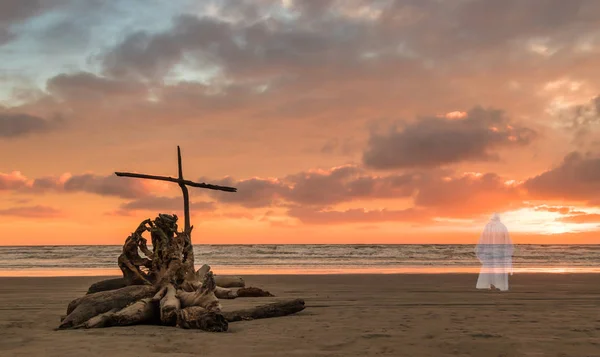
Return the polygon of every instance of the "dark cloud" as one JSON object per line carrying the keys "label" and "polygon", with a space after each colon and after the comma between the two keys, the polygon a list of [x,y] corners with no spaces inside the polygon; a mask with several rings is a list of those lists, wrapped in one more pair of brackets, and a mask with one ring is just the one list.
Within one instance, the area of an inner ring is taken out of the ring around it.
{"label": "dark cloud", "polygon": [[16,34],[9,28],[13,25],[40,14],[44,11],[55,6],[62,1],[59,0],[2,0],[0,3],[0,45],[9,41],[16,37]]}
{"label": "dark cloud", "polygon": [[0,27],[0,46],[11,41],[15,36],[14,33],[10,32],[8,29]]}
{"label": "dark cloud", "polygon": [[82,192],[106,196],[112,196],[129,199],[139,198],[149,196],[151,189],[150,185],[139,180],[125,180],[114,175],[103,176],[91,174],[72,175],[68,174],[61,177],[55,177],[53,176],[30,179],[18,172],[13,172],[9,174],[0,173],[0,191],[5,190],[15,191],[24,193],[39,194],[47,192]]}
{"label": "dark cloud", "polygon": [[218,192],[209,192],[212,197],[223,203],[233,203],[252,208],[292,204],[297,204],[311,206],[326,206],[363,198],[397,198],[408,197],[413,193],[414,187],[412,174],[396,175],[385,177],[374,177],[368,174],[362,169],[355,166],[342,166],[328,170],[315,170],[286,176],[281,178],[269,179],[255,178],[237,181],[230,178],[223,180],[209,180],[220,185],[232,186],[238,188],[238,192],[234,194]]}
{"label": "dark cloud", "polygon": [[[382,199],[392,201],[402,199],[412,201],[414,210],[422,214],[426,211],[430,216],[463,218],[476,217],[494,212],[523,207],[526,196],[520,184],[516,182],[509,181],[494,173],[482,174],[473,173],[459,174],[449,170],[433,170],[376,176],[356,166],[344,166],[326,170],[314,170],[269,180],[256,178],[251,180],[236,181],[229,179],[217,183],[237,187],[238,193],[230,194],[208,193],[220,203],[238,204],[248,207],[288,207],[291,212],[310,212],[311,218],[314,212],[335,212],[321,215],[331,217],[342,214],[332,209],[334,205],[353,201]],[[380,214],[379,218],[392,217],[399,212],[368,213],[369,218]],[[352,210],[342,215],[346,217],[359,212]],[[240,192],[245,194],[238,198]]]}
{"label": "dark cloud", "polygon": [[465,118],[451,118],[425,117],[399,127],[394,127],[386,134],[382,135],[374,133],[370,137],[368,147],[363,155],[363,161],[366,166],[376,169],[391,169],[402,168],[431,167],[467,161],[483,161],[498,160],[496,150],[515,145],[527,145],[535,136],[535,131],[526,127],[511,123],[500,110],[483,109],[478,107],[468,112]]}
{"label": "dark cloud", "polygon": [[3,25],[20,21],[36,14],[44,9],[44,2],[53,2],[55,1],[33,0],[3,0],[0,4],[0,25]]}
{"label": "dark cloud", "polygon": [[62,217],[63,215],[62,211],[51,207],[38,205],[36,206],[26,206],[16,207],[5,209],[0,210],[0,216],[6,216],[26,218],[55,218]]}
{"label": "dark cloud", "polygon": [[69,74],[61,74],[51,78],[47,82],[47,90],[58,98],[72,102],[94,102],[97,104],[105,103],[114,105],[116,100],[125,101],[134,98],[141,98],[148,95],[146,86],[138,82],[104,78],[88,72],[80,72]]}
{"label": "dark cloud", "polygon": [[272,179],[254,178],[237,181],[231,178],[227,178],[220,180],[207,180],[201,177],[198,182],[210,182],[218,185],[234,187],[239,190],[235,193],[230,193],[215,191],[208,192],[212,197],[222,203],[227,203],[238,204],[245,207],[251,208],[275,206],[280,202],[290,189],[286,184],[276,179]]}
{"label": "dark cloud", "polygon": [[572,201],[580,201],[591,202],[600,200],[600,158],[587,154],[583,154],[579,152],[572,152],[565,157],[560,165],[527,180],[524,185],[531,197],[543,199],[556,199]]}
{"label": "dark cloud", "polygon": [[[325,130],[324,123],[336,123],[336,136],[342,137],[354,132],[358,124],[381,117],[391,120],[400,116],[466,109],[476,103],[501,107],[517,115],[535,112],[543,106],[546,99],[536,95],[537,85],[567,73],[593,81],[595,52],[579,53],[572,47],[597,26],[590,15],[598,12],[593,2],[534,2],[530,3],[482,1],[352,1],[295,1],[291,9],[283,9],[280,1],[220,1],[215,4],[217,15],[194,16],[189,14],[174,18],[170,27],[160,30],[139,31],[133,24],[114,45],[98,55],[102,75],[80,74],[58,76],[48,82],[48,90],[53,97],[65,100],[62,105],[82,117],[97,117],[102,120],[168,117],[172,120],[194,120],[207,127],[210,121],[201,118],[249,122],[302,119],[315,130]],[[540,57],[528,48],[528,41],[550,36],[562,49],[554,56]],[[323,151],[349,154],[356,150],[340,142],[326,144]],[[110,14],[102,19],[126,15],[134,6],[109,10],[103,8],[89,13]],[[507,81],[518,78],[520,90],[507,90]],[[511,23],[514,16],[516,26],[485,26],[489,23]],[[291,130],[278,122],[282,135],[290,135]],[[70,4],[67,10],[77,14],[84,13]]]}
{"label": "dark cloud", "polygon": [[[560,34],[567,37],[559,39],[566,41],[586,31],[599,28],[594,15],[600,15],[600,7],[591,0],[572,1],[552,0],[536,0],[525,2],[513,0],[499,2],[494,0],[460,1],[407,0],[403,1],[295,1],[292,9],[282,9],[279,1],[223,1],[219,9],[221,18],[185,16],[176,17],[170,30],[158,33],[135,32],[104,56],[104,66],[108,74],[116,76],[130,75],[154,78],[165,74],[178,63],[187,62],[201,66],[216,66],[230,75],[246,77],[251,73],[262,75],[293,73],[295,69],[319,66],[331,69],[360,65],[368,68],[364,58],[365,54],[371,54],[371,59],[386,57],[415,57],[434,60],[460,60],[466,53],[492,47],[508,48],[520,39]],[[292,12],[294,17],[282,15]]]}
{"label": "dark cloud", "polygon": [[30,134],[47,132],[56,129],[63,121],[59,118],[52,120],[47,120],[40,117],[22,113],[14,113],[0,112],[0,139],[4,138],[8,139],[26,136]]}
{"label": "dark cloud", "polygon": [[116,47],[104,55],[103,62],[106,73],[114,77],[145,78],[160,78],[168,73],[176,64],[180,63],[185,53],[197,51],[196,56],[204,50],[206,58],[203,62],[211,62],[209,57],[213,55],[217,56],[217,52],[235,52],[235,46],[231,24],[208,17],[199,18],[187,15],[182,15],[174,20],[173,28],[167,32],[156,34],[149,34],[145,32],[137,32],[130,35]]}
{"label": "dark cloud", "polygon": [[149,195],[149,190],[147,186],[137,180],[125,180],[114,175],[103,176],[99,176],[92,174],[84,174],[71,177],[64,182],[62,188],[67,192],[83,192],[96,194],[104,196],[114,196],[124,198],[136,198]]}
{"label": "dark cloud", "polygon": [[368,174],[362,169],[355,166],[344,166],[327,170],[300,173],[286,177],[284,181],[289,183],[291,188],[285,196],[286,200],[292,203],[313,206],[326,206],[358,199],[369,198],[397,198],[408,197],[413,193],[414,187],[413,176],[409,174],[403,175],[394,175],[386,177],[374,177]]}
{"label": "dark cloud", "polygon": [[568,130],[573,133],[573,140],[576,145],[581,146],[585,146],[586,141],[600,122],[600,96],[597,96],[587,103],[573,106],[566,111],[566,113],[562,113],[563,117],[568,123]]}

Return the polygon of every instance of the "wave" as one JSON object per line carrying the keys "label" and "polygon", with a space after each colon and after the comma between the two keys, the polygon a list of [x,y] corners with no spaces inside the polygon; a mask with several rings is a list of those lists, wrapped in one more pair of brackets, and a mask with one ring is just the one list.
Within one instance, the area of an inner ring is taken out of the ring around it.
{"label": "wave", "polygon": [[[223,266],[236,266],[240,265],[257,267],[261,266],[288,267],[320,266],[335,267],[350,266],[367,267],[420,266],[478,266],[479,262],[474,253],[474,245],[381,245],[377,244],[363,245],[258,245],[196,245],[194,249],[196,258],[199,262]],[[116,268],[116,260],[122,248],[118,246],[23,246],[21,247],[0,247],[0,270],[24,269],[77,268]],[[564,266],[597,266],[600,259],[600,245],[516,245],[513,261],[516,266],[537,266],[541,265]]]}

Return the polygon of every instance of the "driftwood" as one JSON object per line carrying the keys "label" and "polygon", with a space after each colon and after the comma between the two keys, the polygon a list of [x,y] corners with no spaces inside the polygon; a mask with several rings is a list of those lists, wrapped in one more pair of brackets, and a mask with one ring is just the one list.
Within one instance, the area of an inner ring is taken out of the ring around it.
{"label": "driftwood", "polygon": [[[179,300],[176,295],[176,289],[172,284],[168,284],[167,286],[163,288],[164,294],[160,299],[159,305],[160,309],[160,320],[163,325],[174,326],[177,320],[177,311],[181,308],[181,304]],[[154,301],[157,300],[155,295]]]}
{"label": "driftwood", "polygon": [[73,328],[95,328],[115,326],[126,326],[140,324],[152,324],[156,322],[157,310],[156,302],[151,298],[144,298],[120,310],[116,309],[116,308],[102,314],[98,315]]}
{"label": "driftwood", "polygon": [[243,279],[244,278],[232,276],[222,276],[216,275],[215,277],[215,281],[217,285],[217,286],[221,287],[226,288],[245,287],[245,283]]}
{"label": "driftwood", "polygon": [[271,297],[275,296],[268,291],[267,291],[254,287],[249,287],[245,288],[241,288],[236,291],[237,297]]}
{"label": "driftwood", "polygon": [[254,308],[222,313],[226,320],[230,322],[233,322],[245,320],[250,320],[286,316],[304,310],[305,306],[304,300],[300,299],[296,299],[294,300],[285,301],[259,306]]}
{"label": "driftwood", "polygon": [[[67,308],[67,315],[61,319],[60,329],[83,328],[94,328],[140,324],[157,324],[216,332],[227,331],[229,322],[288,315],[305,309],[303,300],[265,305],[250,309],[230,312],[223,312],[219,299],[232,299],[240,297],[266,297],[273,296],[270,292],[254,287],[245,287],[245,282],[241,277],[215,276],[206,264],[196,271],[194,269],[194,258],[190,235],[192,226],[182,232],[178,231],[176,215],[160,214],[153,220],[145,219],[126,240],[117,262],[123,274],[122,278],[105,280],[94,284],[88,289],[88,294],[72,301]],[[152,244],[152,251],[148,248],[146,239],[141,235],[149,231]]]}
{"label": "driftwood", "polygon": [[90,294],[98,292],[113,290],[117,289],[131,285],[131,284],[127,279],[123,278],[115,278],[113,279],[109,279],[98,282],[91,285],[88,290],[87,294]]}
{"label": "driftwood", "polygon": [[177,326],[186,329],[199,329],[211,332],[224,332],[228,330],[228,322],[223,315],[217,312],[207,310],[198,306],[192,306],[179,310],[177,317]]}
{"label": "driftwood", "polygon": [[59,329],[71,328],[80,325],[96,315],[104,313],[116,308],[119,310],[136,301],[154,295],[156,289],[152,286],[146,286],[136,285],[110,291],[102,292],[86,295],[79,299],[74,300],[69,306],[67,312],[67,316],[60,325]]}
{"label": "driftwood", "polygon": [[285,301],[259,306],[253,308],[219,313],[196,306],[188,307],[180,310],[177,317],[177,326],[188,329],[201,329],[207,331],[219,332],[227,330],[228,322],[233,322],[287,316],[302,311],[305,307],[305,302],[301,299]]}

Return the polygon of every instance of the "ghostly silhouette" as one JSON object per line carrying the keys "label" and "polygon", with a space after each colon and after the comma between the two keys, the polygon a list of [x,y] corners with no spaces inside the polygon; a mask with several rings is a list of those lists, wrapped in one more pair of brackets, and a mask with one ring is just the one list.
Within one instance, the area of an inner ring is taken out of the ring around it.
{"label": "ghostly silhouette", "polygon": [[476,254],[482,265],[476,286],[477,289],[497,289],[503,291],[509,290],[508,274],[513,274],[512,265],[513,245],[506,227],[500,220],[499,214],[495,213],[486,225],[482,234],[476,247]]}

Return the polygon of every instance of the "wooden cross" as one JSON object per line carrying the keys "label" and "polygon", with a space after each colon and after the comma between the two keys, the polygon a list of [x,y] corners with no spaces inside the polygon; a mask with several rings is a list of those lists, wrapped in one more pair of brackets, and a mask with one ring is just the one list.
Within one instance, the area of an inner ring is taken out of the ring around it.
{"label": "wooden cross", "polygon": [[183,178],[181,154],[180,147],[177,145],[178,163],[178,178],[152,175],[121,172],[115,172],[116,175],[122,177],[128,177],[166,181],[178,183],[183,193],[184,205],[185,228],[184,232],[190,235],[191,231],[189,209],[189,195],[187,187],[188,186],[231,192],[237,192],[236,188],[215,185],[190,181]]}

